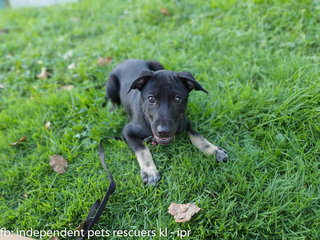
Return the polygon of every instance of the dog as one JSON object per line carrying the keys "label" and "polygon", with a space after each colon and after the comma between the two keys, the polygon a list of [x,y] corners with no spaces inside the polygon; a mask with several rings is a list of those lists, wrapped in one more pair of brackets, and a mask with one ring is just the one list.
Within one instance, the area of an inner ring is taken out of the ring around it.
{"label": "dog", "polygon": [[124,139],[134,152],[140,167],[143,182],[148,185],[156,185],[160,179],[160,175],[153,161],[151,153],[148,147],[144,145],[143,140],[151,136],[158,144],[163,145],[171,143],[174,139],[175,135],[184,131],[188,132],[192,144],[204,153],[215,156],[218,162],[227,162],[227,154],[225,150],[212,144],[208,141],[192,128],[190,121],[185,114],[186,112],[189,93],[193,90],[207,92],[195,79],[191,73],[187,72],[177,72],[165,70],[161,63],[157,61],[146,61],[133,59],[129,59],[122,62],[111,71],[106,86],[106,99],[110,99],[112,103],[123,105],[130,120],[130,122],[123,128],[122,135]]}

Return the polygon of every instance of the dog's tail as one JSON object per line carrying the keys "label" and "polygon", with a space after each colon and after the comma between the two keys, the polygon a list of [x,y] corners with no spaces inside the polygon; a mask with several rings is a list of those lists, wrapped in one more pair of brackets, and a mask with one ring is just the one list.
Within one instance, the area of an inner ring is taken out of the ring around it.
{"label": "dog's tail", "polygon": [[145,62],[147,63],[147,66],[148,64],[149,69],[153,71],[164,70],[164,69],[163,65],[159,62],[157,61],[149,60]]}

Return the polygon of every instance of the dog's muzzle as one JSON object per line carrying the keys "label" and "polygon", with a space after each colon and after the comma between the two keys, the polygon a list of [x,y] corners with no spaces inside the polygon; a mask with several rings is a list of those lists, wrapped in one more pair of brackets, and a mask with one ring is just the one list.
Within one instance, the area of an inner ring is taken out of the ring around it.
{"label": "dog's muzzle", "polygon": [[170,143],[174,140],[174,136],[170,137],[162,137],[154,136],[154,139],[158,144],[165,145]]}

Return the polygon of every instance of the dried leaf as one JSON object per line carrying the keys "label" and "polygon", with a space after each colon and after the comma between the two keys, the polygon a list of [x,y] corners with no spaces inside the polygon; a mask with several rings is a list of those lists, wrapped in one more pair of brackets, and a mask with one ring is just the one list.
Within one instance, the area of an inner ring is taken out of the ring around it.
{"label": "dried leaf", "polygon": [[1,29],[0,30],[0,34],[8,34],[9,33],[9,29],[3,29],[5,28]]}
{"label": "dried leaf", "polygon": [[54,236],[49,239],[51,240],[59,240],[59,238],[55,236]]}
{"label": "dried leaf", "polygon": [[106,57],[104,58],[102,57],[98,59],[98,64],[101,66],[105,66],[110,63],[112,62],[112,57]]}
{"label": "dried leaf", "polygon": [[26,141],[27,138],[24,136],[20,138],[20,139],[13,143],[9,144],[10,146],[14,146],[18,144],[19,143]]}
{"label": "dried leaf", "polygon": [[65,159],[60,155],[54,155],[50,156],[50,165],[54,171],[55,171],[60,174],[64,174],[66,171],[66,167],[67,169],[68,163],[66,159]]}
{"label": "dried leaf", "polygon": [[84,220],[78,227],[78,229],[80,232],[83,228],[84,229],[86,223],[85,222]]}
{"label": "dried leaf", "polygon": [[47,121],[45,125],[46,130],[49,131],[50,129],[51,124],[50,121]]}
{"label": "dried leaf", "polygon": [[41,74],[39,74],[36,76],[40,79],[47,79],[48,78],[50,74],[45,67],[43,67],[40,73]]}
{"label": "dried leaf", "polygon": [[68,65],[68,69],[74,69],[76,67],[75,63],[70,63],[72,64]]}
{"label": "dried leaf", "polygon": [[24,192],[23,195],[24,198],[28,198],[29,196],[29,194]]}
{"label": "dried leaf", "polygon": [[202,209],[200,208],[194,204],[190,203],[184,204],[177,204],[173,202],[174,203],[171,203],[168,209],[169,211],[167,212],[174,216],[175,220],[175,222],[185,222],[190,220],[192,216],[200,210]]}
{"label": "dried leaf", "polygon": [[71,91],[74,87],[73,85],[63,85],[65,86],[61,86],[59,89],[60,91],[63,90]]}
{"label": "dried leaf", "polygon": [[163,7],[162,8],[161,6],[160,11],[163,15],[168,16],[170,15],[167,9]]}
{"label": "dried leaf", "polygon": [[72,18],[71,16],[71,21],[75,23],[79,22],[79,18],[75,16],[73,16]]}

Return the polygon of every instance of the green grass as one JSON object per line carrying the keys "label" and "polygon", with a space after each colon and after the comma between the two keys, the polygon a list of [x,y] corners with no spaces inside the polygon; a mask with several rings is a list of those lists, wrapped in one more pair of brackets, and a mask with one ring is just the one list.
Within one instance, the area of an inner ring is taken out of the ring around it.
{"label": "green grass", "polygon": [[[103,195],[108,185],[107,175],[99,163],[97,143],[101,137],[119,135],[128,120],[122,106],[110,113],[102,106],[104,99],[104,85],[111,69],[126,58],[157,59],[169,70],[192,72],[210,94],[191,92],[187,113],[195,128],[212,142],[226,149],[229,155],[228,164],[217,164],[213,158],[204,155],[190,145],[186,135],[179,136],[174,143],[167,147],[151,146],[151,152],[162,178],[158,188],[148,188],[143,185],[134,155],[125,143],[114,141],[105,145],[106,161],[117,183],[117,190],[111,197],[104,213],[94,229],[116,230],[120,229],[155,230],[166,227],[170,233],[179,229],[191,230],[191,239],[320,239],[320,227],[320,120],[320,6],[317,0],[293,1],[252,1],[217,0],[207,1],[134,1],[82,1],[78,4],[36,9],[0,10],[0,29],[7,29],[8,33],[0,33],[0,226],[9,229],[75,229],[85,218],[93,202]],[[166,211],[171,202],[182,203],[193,202],[203,209],[188,222],[177,224]],[[65,176],[53,172],[49,165],[49,156],[60,153],[70,162]],[[42,81],[36,77],[44,66],[50,70],[51,77]],[[97,58],[111,56],[114,60],[104,68],[97,64]],[[7,145],[26,135],[27,141],[14,147]],[[59,91],[60,87],[67,84],[75,85],[71,91]],[[164,6],[171,15],[165,16],[158,10]],[[51,132],[45,130],[46,120],[51,122]],[[74,54],[66,59],[62,58],[70,49]],[[75,69],[67,69],[71,63],[76,63]],[[174,234],[167,239],[177,239]]]}

